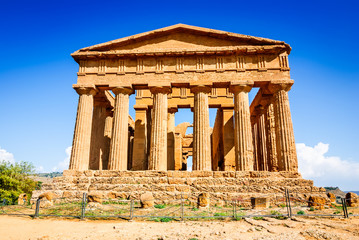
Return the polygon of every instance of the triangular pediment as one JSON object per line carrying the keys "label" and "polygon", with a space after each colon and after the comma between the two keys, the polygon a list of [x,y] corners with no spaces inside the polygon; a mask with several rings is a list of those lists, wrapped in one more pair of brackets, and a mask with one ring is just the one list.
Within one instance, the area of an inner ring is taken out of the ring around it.
{"label": "triangular pediment", "polygon": [[196,51],[229,47],[258,46],[267,46],[280,45],[290,51],[290,46],[284,42],[263,38],[233,33],[181,24],[174,25],[164,28],[119,39],[85,48],[79,50],[74,53],[73,56],[79,53],[81,54],[95,52],[114,52],[118,51],[135,52],[141,51],[162,52],[177,50]]}

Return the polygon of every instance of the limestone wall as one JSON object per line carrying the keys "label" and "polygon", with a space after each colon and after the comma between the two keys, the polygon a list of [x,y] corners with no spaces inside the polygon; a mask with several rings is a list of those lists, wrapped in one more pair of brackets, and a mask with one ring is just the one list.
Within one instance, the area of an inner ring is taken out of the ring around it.
{"label": "limestone wall", "polygon": [[36,199],[41,193],[49,191],[53,192],[59,197],[65,197],[69,199],[78,199],[82,197],[83,192],[91,193],[92,192],[100,193],[105,197],[111,195],[122,196],[122,198],[129,198],[138,199],[140,195],[146,192],[152,192],[156,199],[175,199],[182,193],[196,196],[204,192],[209,193],[210,197],[219,200],[229,200],[235,198],[246,198],[262,196],[268,194],[282,196],[285,188],[290,189],[290,192],[307,195],[324,193],[326,190],[313,186],[313,181],[302,179],[299,173],[291,172],[267,172],[245,171],[237,172],[231,171],[195,171],[191,172],[183,171],[83,171],[64,170],[64,176],[55,178],[53,183],[49,184],[43,184],[42,190],[33,192],[33,199]]}

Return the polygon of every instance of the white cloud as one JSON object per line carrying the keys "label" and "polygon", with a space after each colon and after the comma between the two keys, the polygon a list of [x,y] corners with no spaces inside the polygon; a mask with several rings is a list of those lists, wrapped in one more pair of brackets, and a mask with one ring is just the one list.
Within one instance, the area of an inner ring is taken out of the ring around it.
{"label": "white cloud", "polygon": [[15,163],[15,161],[14,157],[12,153],[8,152],[4,149],[3,150],[0,146],[0,162],[4,161],[12,163]]}
{"label": "white cloud", "polygon": [[309,179],[314,180],[314,185],[323,187],[328,186],[339,186],[343,190],[350,190],[354,191],[359,190],[359,162],[356,162],[343,160],[339,157],[335,156],[325,156],[329,149],[329,144],[325,144],[320,141],[316,146],[312,147],[311,146],[307,146],[303,143],[296,143],[299,166],[299,171],[305,179]]}
{"label": "white cloud", "polygon": [[36,167],[36,168],[35,172],[38,173],[44,173],[45,171],[44,172],[44,167],[43,166],[40,166]]}
{"label": "white cloud", "polygon": [[68,169],[70,160],[71,152],[72,147],[70,146],[65,149],[66,157],[63,161],[60,162],[54,167],[52,169],[53,172],[60,172],[64,170]]}

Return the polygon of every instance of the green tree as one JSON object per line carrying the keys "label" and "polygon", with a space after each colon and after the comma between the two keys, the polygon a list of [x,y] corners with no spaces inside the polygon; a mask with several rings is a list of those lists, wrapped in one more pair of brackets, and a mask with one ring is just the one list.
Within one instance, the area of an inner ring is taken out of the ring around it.
{"label": "green tree", "polygon": [[30,163],[24,162],[14,163],[14,164],[3,161],[0,161],[0,199],[6,199],[9,203],[13,204],[17,202],[17,197],[22,193],[26,193],[30,197],[32,192],[35,188],[37,183],[32,179],[28,176],[34,173],[34,166]]}

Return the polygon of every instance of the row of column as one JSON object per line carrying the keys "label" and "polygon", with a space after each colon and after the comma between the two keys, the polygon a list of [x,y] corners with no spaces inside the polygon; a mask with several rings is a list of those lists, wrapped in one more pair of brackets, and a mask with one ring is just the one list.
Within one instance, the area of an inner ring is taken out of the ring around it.
{"label": "row of column", "polygon": [[[254,150],[248,98],[248,93],[252,87],[248,85],[237,85],[229,87],[234,96],[234,126],[236,171],[249,171],[254,169]],[[205,86],[198,86],[190,88],[194,95],[194,107],[193,170],[211,170],[211,150],[208,96],[212,88]],[[153,111],[151,129],[150,155],[148,161],[148,170],[167,170],[167,121],[168,107],[167,96],[171,91],[171,87],[153,87],[149,89],[153,95]],[[93,103],[93,97],[96,93],[96,89],[92,87],[75,88],[79,95],[79,100],[70,165],[70,169],[87,170],[89,161]],[[115,104],[108,170],[127,170],[128,134],[129,95],[133,93],[133,89],[122,87],[111,89],[115,95]],[[290,171],[295,169],[296,159],[293,130],[289,106],[289,101],[286,89],[279,88],[275,90],[273,106],[275,114],[276,154],[283,169],[278,170]],[[258,129],[265,129],[265,118],[257,124]],[[264,131],[259,131],[265,135],[260,136],[263,142],[266,137],[273,142],[272,137],[267,137]]]}
{"label": "row of column", "polygon": [[257,106],[255,110],[255,117],[252,124],[253,131],[254,159],[254,170],[261,171],[298,171],[298,166],[297,157],[290,110],[287,90],[288,91],[290,87],[287,85],[277,85],[274,90],[275,94],[271,98],[266,106]]}

